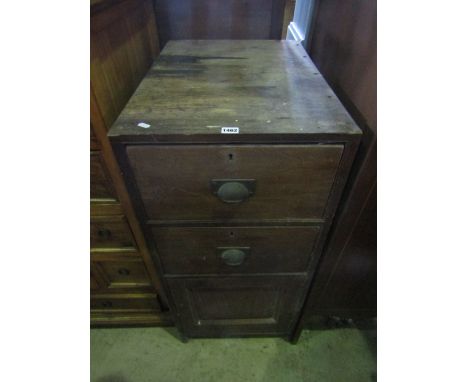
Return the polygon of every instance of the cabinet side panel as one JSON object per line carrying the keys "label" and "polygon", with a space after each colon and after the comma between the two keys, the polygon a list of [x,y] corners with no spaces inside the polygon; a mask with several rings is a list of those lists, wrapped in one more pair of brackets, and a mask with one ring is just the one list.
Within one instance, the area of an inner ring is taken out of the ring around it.
{"label": "cabinet side panel", "polygon": [[304,319],[306,325],[314,315],[334,315],[344,317],[376,316],[376,264],[377,260],[376,235],[376,169],[377,147],[376,73],[377,69],[376,58],[376,1],[355,1],[321,0],[317,2],[316,17],[308,52],[322,74],[348,110],[363,132],[361,144],[357,154],[339,211],[325,250],[324,260],[320,266],[308,302],[308,306]]}

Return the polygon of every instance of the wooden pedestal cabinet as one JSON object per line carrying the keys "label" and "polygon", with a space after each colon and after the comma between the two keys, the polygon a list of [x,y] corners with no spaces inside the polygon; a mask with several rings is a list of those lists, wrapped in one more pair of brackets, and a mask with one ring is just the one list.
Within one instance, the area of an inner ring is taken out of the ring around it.
{"label": "wooden pedestal cabinet", "polygon": [[[361,133],[321,76],[301,46],[291,41],[232,41],[172,41],[168,43],[137,89],[108,133],[146,239],[162,279],[175,322],[184,337],[258,336],[273,335],[292,339],[331,223],[359,142]],[[119,240],[126,241],[125,233],[119,231]],[[117,267],[106,264],[110,272]],[[114,283],[122,282],[116,275]]]}
{"label": "wooden pedestal cabinet", "polygon": [[96,0],[91,2],[91,132],[90,136],[91,224],[90,229],[91,325],[158,325],[171,323],[154,264],[150,256],[107,136],[107,130],[118,115],[159,52],[152,0]]}

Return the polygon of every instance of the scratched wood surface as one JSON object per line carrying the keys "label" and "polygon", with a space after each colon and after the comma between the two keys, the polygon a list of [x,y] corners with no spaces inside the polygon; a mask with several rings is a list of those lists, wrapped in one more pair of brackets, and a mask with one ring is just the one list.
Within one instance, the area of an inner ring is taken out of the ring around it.
{"label": "scratched wood surface", "polygon": [[[242,134],[360,134],[360,131],[329,87],[301,46],[291,41],[246,40],[187,41],[170,41],[159,56],[110,130],[109,136],[123,140],[127,137],[147,139],[151,137],[177,134],[189,136],[219,134],[221,127],[239,127]],[[140,121],[152,126],[148,128],[138,127]]]}

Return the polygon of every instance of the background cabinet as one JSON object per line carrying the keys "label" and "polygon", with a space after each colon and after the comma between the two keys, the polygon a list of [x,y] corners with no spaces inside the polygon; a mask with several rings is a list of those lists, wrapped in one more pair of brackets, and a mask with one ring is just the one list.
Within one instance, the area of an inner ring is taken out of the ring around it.
{"label": "background cabinet", "polygon": [[234,0],[157,0],[155,4],[158,27],[162,48],[169,40],[192,39],[281,39],[286,0],[252,0],[248,1]]}
{"label": "background cabinet", "polygon": [[152,0],[134,0],[112,1],[91,1],[91,150],[90,154],[91,196],[90,262],[91,274],[91,325],[136,324],[171,324],[171,320],[155,267],[150,257],[115,159],[107,137],[107,131],[132,94],[159,52],[153,5]]}
{"label": "background cabinet", "polygon": [[308,52],[322,74],[353,117],[363,132],[363,136],[350,177],[349,181],[327,244],[323,261],[320,265],[310,294],[302,322],[305,327],[311,327],[316,321],[315,316],[336,316],[344,318],[373,318],[377,313],[377,138],[376,75],[377,71],[376,20],[376,1],[325,0],[317,0],[314,20]]}

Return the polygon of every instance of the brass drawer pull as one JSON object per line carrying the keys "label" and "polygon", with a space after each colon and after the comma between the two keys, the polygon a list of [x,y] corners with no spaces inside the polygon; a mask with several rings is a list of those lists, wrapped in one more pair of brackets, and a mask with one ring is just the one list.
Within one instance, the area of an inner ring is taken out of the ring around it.
{"label": "brass drawer pull", "polygon": [[226,203],[240,203],[248,199],[252,195],[254,194],[255,188],[255,180],[251,179],[246,179],[242,180],[236,179],[215,179],[211,181],[212,192],[217,195],[220,200]]}
{"label": "brass drawer pull", "polygon": [[219,247],[217,250],[221,259],[226,265],[233,266],[238,266],[243,263],[250,252],[250,247],[244,247],[238,248]]}

